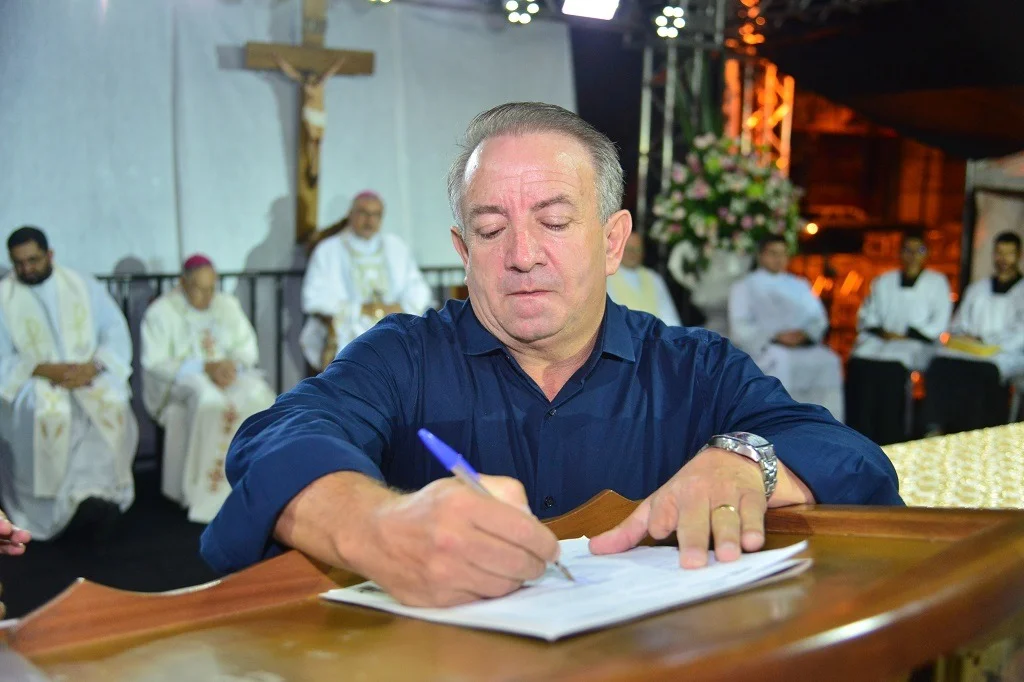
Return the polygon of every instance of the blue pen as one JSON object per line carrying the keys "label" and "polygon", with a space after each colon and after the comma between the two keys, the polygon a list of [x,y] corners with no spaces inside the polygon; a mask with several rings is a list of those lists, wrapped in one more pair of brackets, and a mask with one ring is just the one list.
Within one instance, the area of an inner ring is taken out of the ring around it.
{"label": "blue pen", "polygon": [[[439,461],[445,467],[458,479],[484,495],[492,496],[490,492],[483,486],[480,480],[480,476],[465,459],[465,458],[440,439],[425,428],[421,428],[418,432],[419,437],[426,447]],[[555,560],[554,565],[568,579],[575,582],[574,576],[559,562]]]}

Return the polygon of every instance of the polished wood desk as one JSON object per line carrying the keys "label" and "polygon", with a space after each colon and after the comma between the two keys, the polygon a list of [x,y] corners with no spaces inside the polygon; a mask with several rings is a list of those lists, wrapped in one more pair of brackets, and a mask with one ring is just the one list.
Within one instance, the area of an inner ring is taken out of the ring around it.
{"label": "polished wood desk", "polygon": [[[203,588],[163,595],[136,595],[80,583],[7,633],[7,644],[50,677],[80,682],[172,679],[321,680],[734,680],[903,680],[911,670],[1020,624],[1024,608],[1024,512],[809,506],[770,512],[768,546],[779,547],[807,537],[814,568],[795,578],[553,644],[507,635],[437,625],[316,599],[320,591],[356,580],[355,575],[321,570],[295,551]],[[612,493],[603,493],[579,509],[550,523],[560,538],[592,535],[614,525],[636,505]]]}

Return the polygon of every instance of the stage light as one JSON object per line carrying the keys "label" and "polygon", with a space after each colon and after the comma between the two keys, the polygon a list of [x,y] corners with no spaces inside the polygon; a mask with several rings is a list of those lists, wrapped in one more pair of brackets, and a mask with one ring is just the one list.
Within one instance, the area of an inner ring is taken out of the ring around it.
{"label": "stage light", "polygon": [[532,15],[537,13],[540,9],[539,5],[535,2],[530,2],[527,7],[527,12]]}
{"label": "stage light", "polygon": [[520,13],[516,11],[512,11],[508,16],[508,20],[513,23],[518,23],[520,19]]}
{"label": "stage light", "polygon": [[619,4],[619,0],[564,0],[562,10],[563,14],[605,20],[611,20],[614,16]]}
{"label": "stage light", "polygon": [[520,15],[519,22],[524,25],[529,23],[532,19],[531,15],[526,13],[525,13]]}
{"label": "stage light", "polygon": [[519,4],[516,0],[508,0],[505,5],[505,7],[508,12],[512,12],[518,10]]}
{"label": "stage light", "polygon": [[813,222],[808,222],[805,227],[806,234],[813,235],[815,234],[820,230],[817,224]]}
{"label": "stage light", "polygon": [[685,12],[683,8],[678,6],[670,5],[663,8],[661,14],[654,17],[654,22],[657,27],[656,33],[660,37],[666,39],[673,39],[679,36],[679,29],[686,27],[686,22],[683,16]]}

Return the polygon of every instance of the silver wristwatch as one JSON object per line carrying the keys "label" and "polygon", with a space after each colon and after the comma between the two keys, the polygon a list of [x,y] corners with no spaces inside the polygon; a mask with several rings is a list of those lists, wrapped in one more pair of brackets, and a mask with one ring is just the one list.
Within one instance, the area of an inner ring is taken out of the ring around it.
{"label": "silver wristwatch", "polygon": [[733,432],[714,436],[702,447],[700,451],[710,448],[716,448],[732,452],[747,458],[759,464],[762,473],[766,498],[770,498],[777,484],[778,461],[772,444],[762,437],[752,433],[744,432]]}

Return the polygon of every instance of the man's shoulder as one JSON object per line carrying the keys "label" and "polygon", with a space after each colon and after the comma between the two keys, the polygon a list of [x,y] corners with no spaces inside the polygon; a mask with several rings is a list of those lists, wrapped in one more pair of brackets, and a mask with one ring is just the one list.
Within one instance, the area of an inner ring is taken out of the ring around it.
{"label": "man's shoulder", "polygon": [[721,342],[722,337],[707,329],[699,327],[671,326],[667,325],[659,318],[649,313],[633,310],[620,306],[623,313],[624,321],[632,338],[650,349],[667,353],[688,352],[698,348]]}
{"label": "man's shoulder", "polygon": [[889,284],[896,280],[899,280],[901,276],[901,272],[898,268],[888,270],[880,274],[875,277],[872,285],[875,286],[885,284]]}

